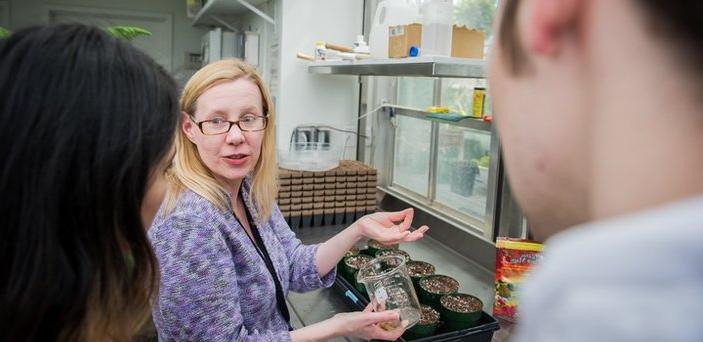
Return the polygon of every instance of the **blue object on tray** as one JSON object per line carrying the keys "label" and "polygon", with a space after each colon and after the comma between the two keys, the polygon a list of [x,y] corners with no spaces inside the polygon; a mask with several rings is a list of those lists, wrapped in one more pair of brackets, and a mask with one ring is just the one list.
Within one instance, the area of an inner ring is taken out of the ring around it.
{"label": "blue object on tray", "polygon": [[464,119],[471,118],[473,118],[469,116],[456,113],[429,113],[428,112],[427,117],[431,118],[436,119],[454,122],[457,122]]}

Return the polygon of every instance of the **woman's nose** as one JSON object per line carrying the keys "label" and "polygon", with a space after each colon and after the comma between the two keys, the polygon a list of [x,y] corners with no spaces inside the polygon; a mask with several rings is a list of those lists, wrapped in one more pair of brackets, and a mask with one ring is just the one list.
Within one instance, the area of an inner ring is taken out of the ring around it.
{"label": "woman's nose", "polygon": [[234,124],[231,128],[229,132],[227,133],[226,138],[226,142],[232,144],[239,144],[243,142],[244,140],[244,136],[241,130],[238,125]]}

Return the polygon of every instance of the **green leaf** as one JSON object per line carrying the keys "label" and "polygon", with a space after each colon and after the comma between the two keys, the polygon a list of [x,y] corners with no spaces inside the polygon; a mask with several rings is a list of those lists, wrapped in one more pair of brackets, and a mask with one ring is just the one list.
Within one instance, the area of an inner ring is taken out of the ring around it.
{"label": "green leaf", "polygon": [[11,33],[12,32],[2,27],[0,27],[0,39],[5,38],[9,36],[10,36]]}
{"label": "green leaf", "polygon": [[144,29],[138,27],[124,26],[114,26],[106,28],[106,31],[114,37],[130,41],[136,37],[144,35],[150,36],[152,33]]}

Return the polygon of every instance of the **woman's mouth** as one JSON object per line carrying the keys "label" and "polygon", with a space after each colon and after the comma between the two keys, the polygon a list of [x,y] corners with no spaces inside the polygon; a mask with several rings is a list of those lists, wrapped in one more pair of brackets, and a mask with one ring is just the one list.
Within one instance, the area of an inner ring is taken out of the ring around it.
{"label": "woman's mouth", "polygon": [[250,156],[245,154],[234,154],[232,155],[226,156],[222,158],[226,163],[233,166],[237,166],[245,164],[249,159]]}

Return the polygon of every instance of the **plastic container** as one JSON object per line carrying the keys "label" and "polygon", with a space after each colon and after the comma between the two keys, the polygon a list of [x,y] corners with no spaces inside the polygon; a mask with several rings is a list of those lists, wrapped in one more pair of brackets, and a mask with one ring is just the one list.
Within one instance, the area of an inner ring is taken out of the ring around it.
{"label": "plastic container", "polygon": [[376,9],[369,36],[369,47],[371,57],[379,59],[388,58],[388,30],[389,26],[401,25],[413,23],[418,21],[419,17],[417,8],[413,4],[406,0],[384,0],[379,3]]}
{"label": "plastic container", "polygon": [[374,257],[396,256],[400,256],[405,258],[406,262],[406,263],[411,260],[410,255],[406,252],[400,249],[396,248],[389,248],[385,249],[378,249],[375,253]]}
{"label": "plastic container", "polygon": [[367,249],[365,250],[367,254],[375,257],[377,252],[380,250],[385,249],[397,249],[399,248],[399,244],[387,245],[382,244],[379,242],[375,240],[369,240],[367,243]]}
{"label": "plastic container", "polygon": [[295,142],[290,145],[288,150],[278,150],[278,163],[281,168],[300,171],[312,171],[317,172],[330,170],[337,167],[342,154],[342,149],[329,143],[313,142]]}
{"label": "plastic container", "polygon": [[452,25],[453,21],[453,4],[451,0],[431,0],[424,4],[422,10],[422,25],[421,48],[420,52],[422,56],[451,56],[452,35],[453,29]]}
{"label": "plastic container", "polygon": [[[483,302],[475,296],[461,293],[442,296],[440,300],[441,307],[440,310],[441,318],[444,323],[444,329],[447,331],[454,331],[474,327],[481,317]],[[448,306],[448,303],[451,299],[468,301],[476,306],[473,310],[466,308],[470,311],[458,311],[454,310]]]}
{"label": "plastic container", "polygon": [[406,330],[403,335],[404,338],[410,340],[414,340],[431,336],[435,334],[438,326],[440,322],[440,315],[437,311],[430,307],[426,305],[421,305],[421,318],[419,322],[414,326]]}
{"label": "plastic container", "polygon": [[406,263],[409,273],[417,294],[419,295],[420,291],[419,286],[419,282],[421,278],[425,276],[434,275],[436,270],[435,266],[429,263],[423,261],[411,260]]}
{"label": "plastic container", "polygon": [[[421,278],[419,282],[419,290],[418,294],[420,298],[421,303],[432,307],[441,313],[440,299],[443,295],[457,293],[459,288],[459,283],[454,278],[444,275],[429,275]],[[426,288],[427,284],[431,286],[435,282],[443,283],[449,287],[445,290],[438,291],[436,292]]]}
{"label": "plastic container", "polygon": [[386,322],[381,324],[381,327],[386,330],[392,330],[400,326],[401,322],[407,322],[407,328],[414,326],[420,319],[420,304],[415,293],[412,283],[405,267],[405,257],[401,256],[387,256],[375,258],[370,262],[361,267],[357,274],[357,281],[365,286],[366,291],[374,305],[374,311],[399,310],[399,320],[395,322]]}
{"label": "plastic container", "polygon": [[355,281],[355,276],[360,267],[356,266],[362,263],[366,263],[372,260],[373,257],[363,254],[358,254],[354,255],[346,256],[342,259],[343,262],[342,275],[346,278],[351,282]]}
{"label": "plastic container", "polygon": [[360,53],[369,54],[370,52],[369,46],[367,44],[364,40],[364,36],[362,35],[357,35],[357,38],[353,45],[353,52],[356,53]]}

